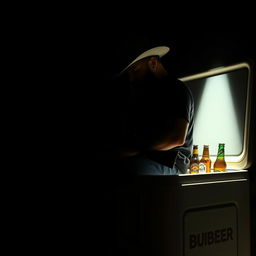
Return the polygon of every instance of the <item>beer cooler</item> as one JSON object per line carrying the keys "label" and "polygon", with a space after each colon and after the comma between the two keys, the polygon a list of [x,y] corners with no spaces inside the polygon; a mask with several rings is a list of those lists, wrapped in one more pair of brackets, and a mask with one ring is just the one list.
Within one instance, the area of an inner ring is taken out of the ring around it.
{"label": "beer cooler", "polygon": [[122,202],[120,222],[120,239],[121,247],[127,248],[131,255],[150,255],[215,256],[229,255],[236,256],[250,256],[250,201],[248,168],[252,160],[249,149],[250,141],[251,101],[252,79],[252,67],[250,63],[244,62],[218,68],[187,77],[179,78],[190,87],[195,99],[195,113],[194,144],[198,145],[200,159],[205,144],[209,145],[210,157],[212,161],[212,168],[217,155],[218,143],[225,143],[225,159],[227,163],[227,171],[219,173],[215,172],[194,174],[183,174],[171,176],[139,176],[135,186],[124,188],[120,196]]}

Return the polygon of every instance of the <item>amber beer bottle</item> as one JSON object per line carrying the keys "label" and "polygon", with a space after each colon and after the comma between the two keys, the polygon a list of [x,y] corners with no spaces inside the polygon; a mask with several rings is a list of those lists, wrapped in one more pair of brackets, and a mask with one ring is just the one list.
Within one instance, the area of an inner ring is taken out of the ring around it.
{"label": "amber beer bottle", "polygon": [[226,165],[225,157],[225,153],[224,148],[225,144],[223,143],[219,143],[218,150],[218,152],[216,160],[214,164],[214,168],[213,166],[214,172],[221,172],[226,171],[227,163]]}
{"label": "amber beer bottle", "polygon": [[202,157],[200,160],[199,165],[199,173],[210,173],[211,171],[211,160],[209,156],[209,145],[204,145]]}
{"label": "amber beer bottle", "polygon": [[190,160],[190,164],[189,173],[192,174],[199,173],[199,162],[198,149],[198,145],[193,145],[193,149],[192,156]]}

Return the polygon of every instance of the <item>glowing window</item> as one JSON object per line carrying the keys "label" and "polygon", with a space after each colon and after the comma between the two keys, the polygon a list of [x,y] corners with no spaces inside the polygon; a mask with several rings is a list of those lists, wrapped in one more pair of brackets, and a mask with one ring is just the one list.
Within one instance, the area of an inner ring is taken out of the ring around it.
{"label": "glowing window", "polygon": [[245,168],[247,164],[248,120],[249,88],[249,82],[250,66],[246,63],[239,64],[227,67],[223,67],[187,77],[181,78],[189,87],[193,94],[195,102],[195,109],[194,144],[199,145],[199,155],[202,155],[203,145],[209,144],[210,154],[213,161],[215,160],[218,148],[218,143],[225,143],[225,154],[229,169],[241,169]]}

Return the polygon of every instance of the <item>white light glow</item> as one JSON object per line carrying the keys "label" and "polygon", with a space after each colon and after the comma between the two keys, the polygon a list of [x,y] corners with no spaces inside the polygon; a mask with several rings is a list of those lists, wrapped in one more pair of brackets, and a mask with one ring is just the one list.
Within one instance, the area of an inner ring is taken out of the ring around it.
{"label": "white light glow", "polygon": [[242,138],[239,131],[238,122],[236,118],[236,115],[230,90],[229,81],[226,73],[221,75],[215,76],[207,78],[198,110],[195,117],[194,134],[194,144],[198,144],[202,150],[204,144],[209,144],[210,155],[217,155],[218,143],[225,143],[225,155],[232,154],[240,154],[242,150]]}

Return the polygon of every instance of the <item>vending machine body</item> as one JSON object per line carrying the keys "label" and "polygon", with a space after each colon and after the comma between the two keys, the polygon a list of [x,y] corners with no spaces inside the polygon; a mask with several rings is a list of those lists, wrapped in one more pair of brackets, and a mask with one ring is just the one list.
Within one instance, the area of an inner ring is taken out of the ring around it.
{"label": "vending machine body", "polygon": [[145,252],[152,253],[149,255],[180,255],[184,256],[219,255],[250,256],[250,217],[249,186],[248,173],[246,170],[234,171],[231,170],[224,173],[214,173],[193,175],[187,174],[183,174],[176,176],[151,176],[141,177],[138,182],[139,200],[140,209],[138,223],[140,223],[139,232],[137,238]]}

